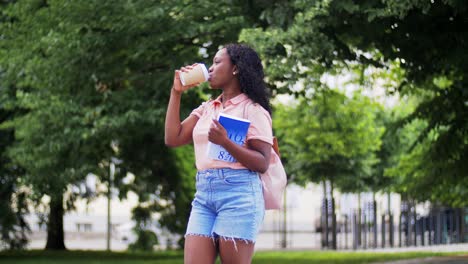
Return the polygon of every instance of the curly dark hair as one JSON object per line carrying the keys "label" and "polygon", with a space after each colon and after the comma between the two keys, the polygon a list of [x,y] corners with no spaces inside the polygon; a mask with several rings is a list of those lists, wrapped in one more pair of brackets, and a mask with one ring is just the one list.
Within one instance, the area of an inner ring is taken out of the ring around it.
{"label": "curly dark hair", "polygon": [[271,114],[271,107],[269,101],[270,95],[268,90],[264,81],[264,72],[260,57],[254,49],[244,44],[227,44],[225,47],[232,63],[237,66],[239,80],[241,91],[247,95],[252,100],[260,105]]}

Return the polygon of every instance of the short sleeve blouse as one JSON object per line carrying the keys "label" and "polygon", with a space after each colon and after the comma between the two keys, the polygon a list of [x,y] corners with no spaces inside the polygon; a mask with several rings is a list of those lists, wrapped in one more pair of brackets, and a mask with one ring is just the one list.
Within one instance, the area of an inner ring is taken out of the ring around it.
{"label": "short sleeve blouse", "polygon": [[193,130],[193,139],[195,152],[196,164],[197,169],[201,170],[219,168],[223,168],[242,169],[247,167],[238,162],[234,163],[211,159],[207,156],[208,138],[208,132],[212,123],[212,119],[217,117],[220,112],[241,118],[249,119],[251,122],[247,133],[246,142],[253,139],[257,139],[265,142],[271,145],[273,144],[272,127],[272,122],[270,114],[260,105],[254,102],[246,95],[242,93],[226,102],[224,108],[221,102],[221,96],[214,100],[211,100],[203,103],[197,108],[192,111],[191,115],[197,116],[199,119]]}

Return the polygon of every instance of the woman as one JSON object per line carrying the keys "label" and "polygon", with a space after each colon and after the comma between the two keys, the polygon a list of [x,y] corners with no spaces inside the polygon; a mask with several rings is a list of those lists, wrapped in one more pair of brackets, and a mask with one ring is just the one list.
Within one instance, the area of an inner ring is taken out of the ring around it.
{"label": "woman", "polygon": [[[188,66],[175,71],[174,80],[166,116],[165,131],[165,141],[168,146],[175,147],[194,142],[197,172],[195,197],[192,203],[192,209],[185,237],[184,263],[214,263],[218,252],[223,263],[250,263],[253,255],[255,240],[264,218],[264,205],[261,181],[258,174],[265,172],[269,165],[272,142],[272,125],[268,93],[265,86],[263,68],[258,54],[248,46],[239,44],[230,44],[218,51],[213,60],[213,65],[208,69],[210,88],[223,90],[217,99],[206,102],[197,108],[181,123],[179,115],[181,94],[194,86],[182,86],[179,77],[180,73],[190,70],[193,66]],[[244,147],[229,140],[224,127],[215,119],[220,112],[251,120]],[[237,161],[227,162],[208,158],[207,153],[208,141],[223,146]]]}

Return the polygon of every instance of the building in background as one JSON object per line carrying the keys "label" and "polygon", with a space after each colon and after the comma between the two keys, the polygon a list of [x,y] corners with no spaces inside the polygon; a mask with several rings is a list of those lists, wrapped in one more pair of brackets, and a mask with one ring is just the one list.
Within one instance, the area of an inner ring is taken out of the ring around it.
{"label": "building in background", "polygon": [[[283,248],[308,249],[321,249],[320,221],[323,196],[322,189],[318,184],[308,184],[305,188],[291,183],[285,191],[286,203],[285,210],[268,210],[266,214],[263,227],[258,237],[256,248],[262,250]],[[84,201],[77,202],[75,211],[67,213],[64,217],[65,245],[70,249],[85,249],[106,250],[107,214],[107,198],[101,197],[88,204]],[[127,200],[121,202],[114,198],[111,202],[111,223],[112,237],[110,245],[112,251],[126,250],[129,244],[135,240],[135,236],[132,230],[134,223],[131,219],[131,209],[136,206],[138,200],[135,194],[130,193]],[[357,209],[357,194],[342,194],[335,192],[337,219],[338,223],[343,223],[344,216]],[[44,248],[46,240],[46,226],[41,223],[40,219],[35,213],[27,217],[29,223],[33,232],[29,248]],[[154,231],[158,236],[160,243],[159,248],[171,248],[176,246],[179,237],[157,228],[156,222]],[[386,195],[376,195],[379,215],[387,209]],[[392,210],[395,214],[399,214],[400,201],[398,195],[392,195]],[[363,208],[372,201],[372,194],[361,194],[361,203]]]}

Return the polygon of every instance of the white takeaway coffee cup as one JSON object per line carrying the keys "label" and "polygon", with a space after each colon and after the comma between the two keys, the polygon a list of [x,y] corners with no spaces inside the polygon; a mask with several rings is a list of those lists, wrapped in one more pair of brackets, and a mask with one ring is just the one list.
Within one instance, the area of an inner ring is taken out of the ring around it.
{"label": "white takeaway coffee cup", "polygon": [[207,81],[209,77],[208,71],[205,65],[200,63],[199,63],[190,70],[191,71],[185,72],[181,72],[180,75],[180,79],[183,86],[184,86],[201,83]]}

